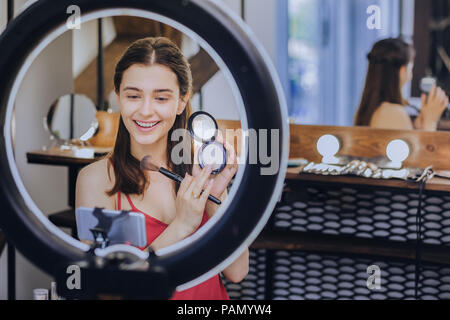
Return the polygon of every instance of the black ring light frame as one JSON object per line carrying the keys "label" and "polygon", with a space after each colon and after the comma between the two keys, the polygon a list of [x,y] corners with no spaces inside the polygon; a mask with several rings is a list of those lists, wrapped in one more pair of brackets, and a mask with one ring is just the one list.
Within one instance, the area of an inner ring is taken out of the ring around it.
{"label": "black ring light frame", "polygon": [[[17,79],[26,72],[23,68],[32,53],[44,43],[51,32],[65,24],[68,17],[66,10],[70,5],[80,6],[82,16],[117,10],[124,12],[144,12],[165,18],[190,31],[216,52],[235,82],[245,110],[240,110],[243,130],[280,129],[279,148],[280,171],[275,175],[261,175],[262,163],[250,164],[247,150],[242,150],[245,154],[245,167],[240,169],[236,177],[236,184],[231,189],[226,210],[221,210],[202,228],[176,248],[162,249],[151,261],[151,272],[145,275],[156,286],[152,288],[139,286],[137,274],[130,271],[118,271],[111,287],[113,292],[119,292],[132,282],[135,290],[158,291],[158,286],[166,286],[166,293],[153,293],[145,296],[158,298],[170,296],[175,288],[181,290],[207,279],[217,273],[239,255],[255,239],[266,223],[281,193],[287,166],[289,135],[286,106],[282,90],[274,69],[265,53],[252,39],[252,33],[236,16],[213,1],[197,0],[125,0],[38,0],[31,5],[9,25],[0,38],[0,122],[1,126],[0,139],[0,202],[2,206],[0,217],[0,226],[9,240],[31,261],[49,274],[59,277],[63,266],[68,266],[78,261],[88,263],[89,257],[81,242],[65,239],[35,205],[25,190],[19,176],[12,152],[10,126],[13,102],[18,89]],[[98,269],[96,274],[101,277],[103,270]],[[91,290],[102,290],[93,285]]]}

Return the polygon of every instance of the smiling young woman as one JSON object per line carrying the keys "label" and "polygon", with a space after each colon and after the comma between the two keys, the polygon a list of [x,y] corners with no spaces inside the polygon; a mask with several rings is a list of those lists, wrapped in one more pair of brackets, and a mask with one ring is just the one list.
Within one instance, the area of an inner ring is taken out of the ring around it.
{"label": "smiling young woman", "polygon": [[[227,195],[226,189],[237,170],[234,149],[225,143],[229,157],[226,168],[218,175],[211,177],[211,167],[200,168],[192,164],[193,154],[189,155],[190,163],[175,164],[171,156],[173,147],[180,142],[171,140],[172,132],[177,129],[187,129],[187,120],[191,113],[190,97],[192,88],[192,77],[189,64],[178,48],[169,39],[160,37],[140,39],[129,47],[117,64],[114,79],[115,91],[121,114],[117,138],[113,152],[104,159],[85,167],[78,176],[76,190],[76,207],[100,207],[119,210],[131,210],[143,213],[146,217],[147,245],[143,250],[151,247],[156,250],[169,246],[191,235],[215,213],[218,207],[207,201],[207,196],[211,194],[223,200]],[[217,275],[194,287],[177,293],[171,299],[229,299],[220,277]],[[153,160],[185,178],[179,186],[157,172],[145,172],[140,169],[140,161],[147,155],[151,155]],[[248,249],[223,271],[224,276],[232,282],[240,282],[248,273],[249,258]],[[186,135],[182,143],[193,143]]]}

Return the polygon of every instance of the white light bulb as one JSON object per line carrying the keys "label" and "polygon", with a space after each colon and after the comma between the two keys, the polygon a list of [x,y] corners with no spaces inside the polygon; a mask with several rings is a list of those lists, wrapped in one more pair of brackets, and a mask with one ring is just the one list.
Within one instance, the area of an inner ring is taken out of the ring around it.
{"label": "white light bulb", "polygon": [[339,161],[335,156],[338,152],[340,148],[340,143],[337,137],[328,134],[321,137],[320,138],[317,142],[317,149],[319,153],[323,156],[322,162],[325,163],[336,163]]}
{"label": "white light bulb", "polygon": [[386,149],[386,155],[391,162],[397,167],[401,167],[402,162],[407,159],[410,153],[410,149],[408,145],[405,141],[398,139],[394,140],[389,143]]}

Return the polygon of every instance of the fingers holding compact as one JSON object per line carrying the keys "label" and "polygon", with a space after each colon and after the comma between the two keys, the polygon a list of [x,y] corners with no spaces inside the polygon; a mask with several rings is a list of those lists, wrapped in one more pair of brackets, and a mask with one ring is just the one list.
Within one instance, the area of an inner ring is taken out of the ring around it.
{"label": "fingers holding compact", "polygon": [[449,103],[449,98],[447,94],[446,94],[444,90],[440,89],[441,93],[440,98],[442,102],[444,110],[447,107]]}
{"label": "fingers holding compact", "polygon": [[212,186],[213,185],[208,183],[202,195],[202,189],[201,187],[208,178],[211,172],[211,168],[205,167],[198,176],[193,177],[187,174],[181,183],[176,198],[176,208],[177,218],[188,232],[189,233],[194,232],[200,225],[203,217],[203,213],[205,209],[206,202]]}
{"label": "fingers holding compact", "polygon": [[186,190],[189,188],[192,183],[194,179],[194,177],[189,175],[187,172],[184,178],[180,184],[179,191],[178,189],[178,194],[182,195],[185,194]]}
{"label": "fingers holding compact", "polygon": [[228,175],[233,176],[234,176],[237,171],[238,167],[238,163],[236,154],[233,146],[226,142],[225,141],[224,145],[227,152],[227,164],[225,168],[225,171],[226,169]]}
{"label": "fingers holding compact", "polygon": [[434,86],[430,92],[430,93],[428,97],[428,101],[427,105],[435,105],[443,109],[448,105],[448,97],[443,89],[439,87],[435,86]]}
{"label": "fingers holding compact", "polygon": [[448,97],[443,89],[439,88],[437,90],[436,97],[437,103],[439,103],[442,109],[445,109],[447,107],[448,103]]}
{"label": "fingers holding compact", "polygon": [[[211,174],[212,170],[212,166],[210,165],[206,165],[201,171],[194,179],[194,181],[192,182],[187,190],[187,194],[191,194],[194,199],[199,199],[202,191],[203,187]],[[206,188],[208,187],[206,184]]]}
{"label": "fingers holding compact", "polygon": [[436,123],[440,118],[443,112],[447,108],[449,101],[449,99],[445,92],[440,87],[434,86],[426,98],[426,95],[422,95],[422,111],[423,119],[425,123]]}

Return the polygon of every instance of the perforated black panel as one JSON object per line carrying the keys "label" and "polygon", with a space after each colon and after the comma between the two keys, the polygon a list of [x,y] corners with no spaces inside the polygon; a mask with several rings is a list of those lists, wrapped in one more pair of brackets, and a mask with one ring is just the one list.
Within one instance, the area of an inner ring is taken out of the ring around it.
{"label": "perforated black panel", "polygon": [[[306,187],[300,201],[294,201],[278,207],[274,216],[276,228],[298,231],[310,231],[336,235],[351,235],[364,238],[380,238],[404,242],[416,239],[416,217],[418,202],[418,193],[380,190],[345,188],[330,189],[326,187]],[[450,245],[450,196],[425,195],[423,210],[423,243],[438,244]]]}
{"label": "perforated black panel", "polygon": [[[276,251],[274,289],[274,299],[306,299],[310,300],[327,299],[349,299],[364,300],[373,299],[377,300],[394,299],[415,299],[415,266],[410,263],[332,255],[310,254],[300,252]],[[424,299],[450,299],[450,267],[424,266],[419,289],[419,298]],[[380,267],[381,289],[368,289],[367,280],[372,273],[367,273],[367,268],[374,265]]]}
{"label": "perforated black panel", "polygon": [[[251,250],[252,262],[249,274],[243,282],[236,284],[226,281],[224,282],[231,299],[246,300],[261,300],[270,298],[277,300],[358,300],[415,299],[415,265],[410,262],[363,258],[357,258],[350,256],[336,255],[277,250],[274,252],[273,275],[270,280],[273,289],[271,293],[265,291],[265,267],[264,260],[265,250]],[[419,285],[418,298],[425,300],[450,299],[450,267],[437,265],[424,264]],[[371,273],[367,273],[367,268],[374,265],[380,267],[381,289],[368,289],[367,281]],[[255,269],[255,263],[258,259],[260,264]]]}
{"label": "perforated black panel", "polygon": [[[251,264],[249,276],[240,284],[225,283],[232,299],[287,299],[291,300],[344,299],[371,300],[400,299],[415,299],[416,280],[415,276],[416,266],[414,259],[399,259],[368,254],[332,254],[318,251],[278,250],[261,250],[251,249]],[[295,185],[288,188],[274,212],[266,229],[282,231],[286,230],[309,234],[354,237],[355,244],[363,238],[386,240],[416,246],[416,217],[419,200],[418,192],[410,189],[401,189],[302,182],[295,181]],[[444,193],[425,191],[423,199],[422,233],[423,243],[446,249],[450,244],[450,196]],[[438,299],[450,299],[450,266],[444,263],[431,263],[427,261],[421,261],[419,282],[417,283],[419,299],[431,300]],[[370,275],[367,271],[368,266],[379,266],[381,274],[381,286],[380,290],[368,288],[367,281]],[[341,248],[343,253],[350,248]]]}

